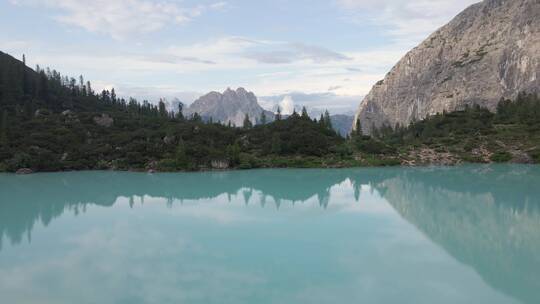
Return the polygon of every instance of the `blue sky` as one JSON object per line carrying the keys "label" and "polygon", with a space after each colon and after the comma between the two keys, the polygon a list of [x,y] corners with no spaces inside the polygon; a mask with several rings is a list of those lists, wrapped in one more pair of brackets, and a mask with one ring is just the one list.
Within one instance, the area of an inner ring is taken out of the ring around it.
{"label": "blue sky", "polygon": [[478,0],[320,0],[271,1],[261,0],[204,0],[198,1],[132,0],[0,0],[0,50],[21,58],[24,52],[30,65],[48,66],[70,76],[82,74],[93,83],[95,89],[115,87],[120,94],[155,101],[162,97],[170,99],[177,97],[188,104],[203,93],[242,86],[256,94],[264,107],[271,108],[277,103],[303,105],[316,109],[329,109],[334,113],[349,112],[355,109],[374,83],[382,78],[405,53],[462,10]]}

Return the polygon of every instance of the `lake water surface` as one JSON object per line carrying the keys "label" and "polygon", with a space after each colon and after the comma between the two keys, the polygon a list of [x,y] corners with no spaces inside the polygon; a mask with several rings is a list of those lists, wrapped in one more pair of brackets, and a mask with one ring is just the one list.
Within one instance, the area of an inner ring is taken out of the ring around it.
{"label": "lake water surface", "polygon": [[206,173],[159,174],[96,172],[38,174],[26,176],[0,175],[0,303],[388,303],[491,303],[540,304],[540,167],[502,165],[414,169],[410,168],[325,170],[270,170]]}

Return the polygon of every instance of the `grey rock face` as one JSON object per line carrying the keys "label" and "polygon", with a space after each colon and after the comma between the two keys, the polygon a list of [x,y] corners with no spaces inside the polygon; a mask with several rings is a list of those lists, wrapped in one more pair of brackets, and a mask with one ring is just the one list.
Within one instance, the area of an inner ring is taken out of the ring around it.
{"label": "grey rock face", "polygon": [[397,124],[406,125],[415,120],[421,120],[432,114],[460,109],[468,105],[477,104],[494,111],[501,98],[515,98],[519,92],[540,92],[540,0],[485,0],[468,8],[456,17],[448,24],[435,32],[426,40],[407,54],[397,64],[386,76],[384,80],[378,82],[364,99],[355,118],[360,119],[365,133],[370,133],[373,126],[379,127],[385,124],[393,127]]}
{"label": "grey rock face", "polygon": [[247,92],[244,88],[239,88],[235,91],[228,88],[223,94],[216,92],[211,92],[201,97],[192,104],[184,113],[187,118],[196,113],[206,119],[212,118],[215,122],[219,121],[225,124],[230,123],[237,126],[242,126],[246,113],[248,115],[253,124],[258,123],[262,113],[265,112],[267,121],[271,121],[274,117],[273,113],[264,110],[257,102],[257,97],[251,92]]}
{"label": "grey rock face", "polygon": [[94,122],[99,126],[103,127],[108,128],[112,126],[114,122],[114,119],[108,115],[106,114],[102,114],[101,116],[97,116],[93,118]]}
{"label": "grey rock face", "polygon": [[343,137],[345,137],[349,134],[350,134],[354,117],[351,115],[336,114],[331,116],[331,120],[333,128]]}

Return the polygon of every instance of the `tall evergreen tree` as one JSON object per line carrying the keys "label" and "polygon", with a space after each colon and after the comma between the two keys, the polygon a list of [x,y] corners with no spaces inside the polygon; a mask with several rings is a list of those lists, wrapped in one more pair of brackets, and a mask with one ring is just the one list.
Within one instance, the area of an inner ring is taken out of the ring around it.
{"label": "tall evergreen tree", "polygon": [[90,81],[87,81],[86,88],[87,86],[87,91],[88,95],[92,96],[93,95],[93,91],[92,90]]}
{"label": "tall evergreen tree", "polygon": [[263,112],[262,110],[261,115],[259,123],[262,125],[266,125],[267,121],[266,115],[264,111]]}
{"label": "tall evergreen tree", "polygon": [[282,144],[281,139],[278,133],[274,133],[272,138],[271,149],[271,153],[276,154],[280,154],[282,151]]}
{"label": "tall evergreen tree", "polygon": [[178,111],[176,115],[176,118],[180,120],[184,120],[183,110],[184,108],[184,104],[181,102],[179,102],[178,107]]}
{"label": "tall evergreen tree", "polygon": [[253,125],[250,119],[248,114],[246,112],[245,117],[243,123],[243,128],[248,129],[252,128],[253,126]]}
{"label": "tall evergreen tree", "polygon": [[326,128],[330,130],[333,129],[333,128],[330,115],[328,110],[326,110],[324,114],[324,124]]}
{"label": "tall evergreen tree", "polygon": [[7,145],[8,141],[7,133],[8,129],[8,115],[6,110],[3,110],[2,114],[0,118],[0,146],[2,146]]}
{"label": "tall evergreen tree", "polygon": [[159,116],[163,118],[165,118],[169,115],[168,114],[165,103],[164,103],[163,99],[160,99],[158,108],[159,110]]}
{"label": "tall evergreen tree", "polygon": [[282,119],[281,108],[278,106],[275,117],[275,120],[278,121]]}
{"label": "tall evergreen tree", "polygon": [[110,96],[111,96],[111,99],[113,103],[116,103],[117,98],[116,93],[114,88],[112,88]]}
{"label": "tall evergreen tree", "polygon": [[363,132],[361,123],[360,118],[357,118],[355,126],[355,130],[354,135],[358,137],[359,137],[363,136]]}
{"label": "tall evergreen tree", "polygon": [[301,117],[305,119],[308,119],[309,117],[307,110],[305,106],[302,107]]}

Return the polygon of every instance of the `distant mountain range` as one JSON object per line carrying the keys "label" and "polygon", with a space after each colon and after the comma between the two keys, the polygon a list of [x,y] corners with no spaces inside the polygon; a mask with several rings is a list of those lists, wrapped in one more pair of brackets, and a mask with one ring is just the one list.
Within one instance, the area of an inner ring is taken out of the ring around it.
{"label": "distant mountain range", "polygon": [[[275,119],[275,113],[264,109],[259,105],[258,100],[254,93],[250,92],[243,88],[239,88],[235,90],[229,88],[222,93],[216,92],[211,92],[199,98],[184,110],[184,116],[189,117],[197,113],[206,121],[211,119],[215,122],[220,122],[224,124],[230,123],[237,126],[242,126],[246,115],[247,114],[253,124],[260,124],[261,115],[264,111],[268,123]],[[343,137],[350,133],[353,119],[353,115],[341,115],[332,115],[331,119],[334,129]],[[171,109],[176,111],[180,102],[176,99],[168,104]],[[318,115],[311,114],[311,116],[318,118]],[[301,112],[299,107],[296,112]],[[282,115],[285,118],[289,115]]]}
{"label": "distant mountain range", "polygon": [[268,123],[274,120],[274,113],[263,109],[259,104],[255,95],[251,92],[246,91],[244,88],[238,88],[236,91],[229,88],[222,93],[216,92],[211,92],[201,97],[195,101],[184,111],[184,115],[191,116],[196,113],[206,120],[212,119],[214,121],[218,121],[226,124],[230,123],[237,126],[242,126],[246,115],[246,113],[253,124],[259,124],[262,112],[264,112]]}

